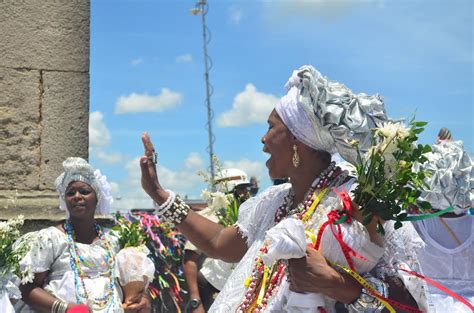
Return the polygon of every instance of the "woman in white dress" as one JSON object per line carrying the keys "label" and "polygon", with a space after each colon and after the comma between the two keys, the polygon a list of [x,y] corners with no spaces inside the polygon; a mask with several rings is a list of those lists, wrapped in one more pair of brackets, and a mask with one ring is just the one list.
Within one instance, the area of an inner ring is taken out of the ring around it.
{"label": "woman in white dress", "polygon": [[[351,311],[379,311],[383,308],[379,302],[362,292],[361,286],[347,274],[328,265],[324,258],[345,261],[343,251],[329,230],[323,233],[320,252],[306,247],[304,229],[314,232],[327,220],[328,214],[342,208],[342,202],[334,192],[332,187],[345,187],[349,191],[353,186],[353,180],[331,162],[331,154],[338,152],[346,161],[355,162],[356,152],[347,140],[358,140],[362,150],[369,148],[371,129],[386,119],[383,102],[378,95],[355,94],[342,84],[330,81],[311,66],[304,66],[292,74],[286,86],[289,93],[282,98],[268,118],[269,131],[262,137],[263,151],[271,155],[266,164],[271,178],[290,178],[290,183],[274,186],[243,203],[239,209],[239,220],[233,227],[224,228],[189,210],[182,200],[171,191],[163,189],[158,180],[155,165],[156,155],[148,134],[142,136],[146,154],[140,160],[142,172],[142,187],[155,202],[157,214],[174,223],[185,236],[210,257],[239,263],[211,308],[210,312],[232,312],[241,311],[262,312],[297,312],[335,311],[335,301],[345,303]],[[361,217],[356,209],[350,213],[351,224],[341,224],[342,237],[349,247],[361,254],[366,260],[352,258],[353,264],[345,264],[362,273],[369,272],[382,257],[384,250],[375,232],[375,222],[366,227],[361,224]],[[291,246],[287,254],[279,253],[272,256],[278,261],[269,263],[270,272],[262,266],[262,262],[267,262],[273,245],[268,246],[268,236],[288,243],[280,252]],[[367,278],[381,294],[387,296],[385,283],[376,279]],[[262,276],[270,282],[262,287]],[[290,260],[288,265],[282,260]]]}
{"label": "woman in white dress", "polygon": [[[472,312],[474,301],[474,220],[472,213],[467,215],[468,210],[472,210],[474,199],[474,170],[472,162],[468,154],[464,151],[462,142],[447,140],[443,136],[432,148],[432,152],[427,155],[428,160],[422,167],[433,175],[425,180],[430,188],[422,193],[422,200],[430,202],[434,210],[443,210],[451,207],[455,210],[435,218],[415,222],[415,227],[426,246],[417,253],[422,272],[427,277],[436,281],[471,302],[471,308],[434,286],[429,285],[429,298],[432,312]],[[444,133],[448,132],[444,128]]]}
{"label": "woman in white dress", "polygon": [[[60,197],[60,209],[67,210],[68,218],[63,224],[46,228],[36,232],[35,238],[31,244],[31,249],[20,263],[22,269],[28,269],[34,273],[33,281],[20,286],[23,301],[16,304],[16,312],[44,312],[63,313],[80,305],[86,305],[89,312],[123,312],[122,303],[123,298],[122,291],[118,282],[115,260],[115,256],[119,249],[118,238],[98,225],[94,218],[95,213],[106,214],[112,201],[109,184],[99,171],[94,169],[84,160],[80,158],[69,158],[63,162],[64,172],[56,179],[55,184]],[[142,296],[139,302],[128,308],[126,312],[150,312],[151,308],[150,300],[146,296]]]}

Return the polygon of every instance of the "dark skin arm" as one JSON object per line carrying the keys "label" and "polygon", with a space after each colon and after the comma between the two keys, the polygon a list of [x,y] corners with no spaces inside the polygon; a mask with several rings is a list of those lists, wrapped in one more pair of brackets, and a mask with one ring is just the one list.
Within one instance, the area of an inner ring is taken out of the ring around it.
{"label": "dark skin arm", "polygon": [[[245,241],[234,226],[225,228],[190,210],[187,216],[177,227],[181,233],[185,235],[195,246],[209,257],[219,259],[231,263],[239,262],[248,249]],[[142,140],[145,152],[145,156],[140,158],[141,173],[141,183],[144,190],[156,203],[161,204],[167,200],[169,194],[159,183],[155,164],[147,159],[153,154],[154,150],[153,145],[148,134],[144,133],[142,136]]]}
{"label": "dark skin arm", "polygon": [[126,313],[150,313],[151,311],[151,300],[147,293],[145,292],[142,296],[138,302],[130,304],[126,307],[125,312]]}
{"label": "dark skin arm", "polygon": [[[414,308],[419,308],[415,300],[406,288],[401,280],[397,277],[388,277],[384,280],[388,285],[389,295],[390,299],[391,299]],[[397,312],[409,312],[401,309],[396,308]],[[387,313],[389,312],[386,308],[381,312]]]}
{"label": "dark skin arm", "polygon": [[[36,273],[33,282],[24,285],[20,285],[19,288],[22,294],[22,300],[27,304],[32,307],[39,312],[50,313],[54,302],[58,299],[43,289],[42,287],[49,273],[47,272],[40,273]],[[68,304],[68,309],[72,308],[78,305],[75,304]]]}
{"label": "dark skin arm", "polygon": [[[190,295],[189,298],[192,299],[200,299],[198,284],[198,274],[199,270],[197,265],[200,257],[200,254],[195,251],[189,250],[185,250],[184,261],[184,272]],[[193,312],[205,313],[202,303],[196,308]]]}

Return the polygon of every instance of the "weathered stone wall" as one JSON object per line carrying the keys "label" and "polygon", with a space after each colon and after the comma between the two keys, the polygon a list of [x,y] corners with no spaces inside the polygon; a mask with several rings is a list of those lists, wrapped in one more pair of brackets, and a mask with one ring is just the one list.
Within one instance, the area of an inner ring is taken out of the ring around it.
{"label": "weathered stone wall", "polygon": [[89,80],[90,0],[1,0],[0,6],[0,219],[7,219],[23,213],[27,219],[38,220],[42,219],[53,220],[63,217],[64,213],[59,211],[57,197],[53,184],[55,178],[60,174],[62,161],[69,156],[88,157]]}

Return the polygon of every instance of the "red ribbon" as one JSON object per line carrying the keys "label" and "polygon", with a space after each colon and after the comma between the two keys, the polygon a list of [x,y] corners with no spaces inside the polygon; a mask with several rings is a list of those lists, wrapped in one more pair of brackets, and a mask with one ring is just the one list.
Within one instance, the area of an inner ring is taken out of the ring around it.
{"label": "red ribbon", "polygon": [[345,187],[343,185],[341,193],[337,188],[333,187],[333,191],[342,201],[343,206],[343,210],[342,210],[347,217],[346,222],[350,224],[351,222],[351,218],[353,211],[353,205],[352,200]]}
{"label": "red ribbon", "polygon": [[[346,222],[351,223],[351,216],[353,208],[352,200],[348,194],[347,190],[343,187],[342,193],[335,188],[333,190],[341,199],[343,203],[343,209],[339,210],[332,210],[327,214],[328,220],[320,227],[314,247],[317,251],[319,249],[324,231],[326,227],[330,225],[331,230],[334,236],[338,242],[341,248],[345,258],[351,270],[355,271],[354,265],[351,256],[355,257],[362,260],[367,261],[367,259],[355,251],[349,246],[344,242],[341,226],[339,224],[341,220],[345,219]],[[335,225],[337,229],[337,233],[334,227]]]}
{"label": "red ribbon", "polygon": [[435,287],[439,289],[450,296],[461,302],[467,306],[474,312],[474,305],[472,304],[467,300],[458,294],[442,285],[439,283],[416,272],[407,270],[400,267],[400,271],[401,270],[424,280]]}

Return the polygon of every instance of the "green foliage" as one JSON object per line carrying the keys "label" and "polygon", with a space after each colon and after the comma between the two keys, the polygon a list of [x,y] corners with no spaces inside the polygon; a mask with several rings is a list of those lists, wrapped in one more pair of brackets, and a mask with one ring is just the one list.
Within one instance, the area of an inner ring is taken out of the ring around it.
{"label": "green foliage", "polygon": [[19,262],[23,258],[30,248],[29,242],[25,240],[17,240],[20,238],[21,234],[20,230],[24,222],[23,217],[21,214],[20,216],[5,222],[0,222],[0,278],[4,277],[13,272],[16,275],[21,278],[23,275],[20,270]]}
{"label": "green foliage", "polygon": [[[424,163],[427,159],[424,155],[432,150],[429,145],[416,144],[418,134],[422,133],[427,123],[412,121],[409,128],[404,128],[401,124],[387,123],[382,127],[374,130],[372,138],[372,146],[367,153],[363,156],[357,146],[358,157],[356,166],[358,177],[358,185],[355,191],[354,201],[360,206],[364,217],[364,224],[370,223],[375,215],[384,220],[395,220],[395,229],[402,227],[402,222],[407,218],[407,211],[410,206],[417,206],[426,211],[432,207],[428,202],[418,201],[421,189],[425,187],[424,178],[428,176],[428,172],[416,169],[418,164]],[[383,233],[383,228],[379,224],[378,231]]]}
{"label": "green foliage", "polygon": [[131,221],[125,218],[124,216],[117,212],[115,215],[116,225],[111,229],[116,232],[119,238],[119,243],[121,249],[128,247],[137,247],[146,244],[147,240],[147,237],[145,232],[141,226],[139,221]]}

